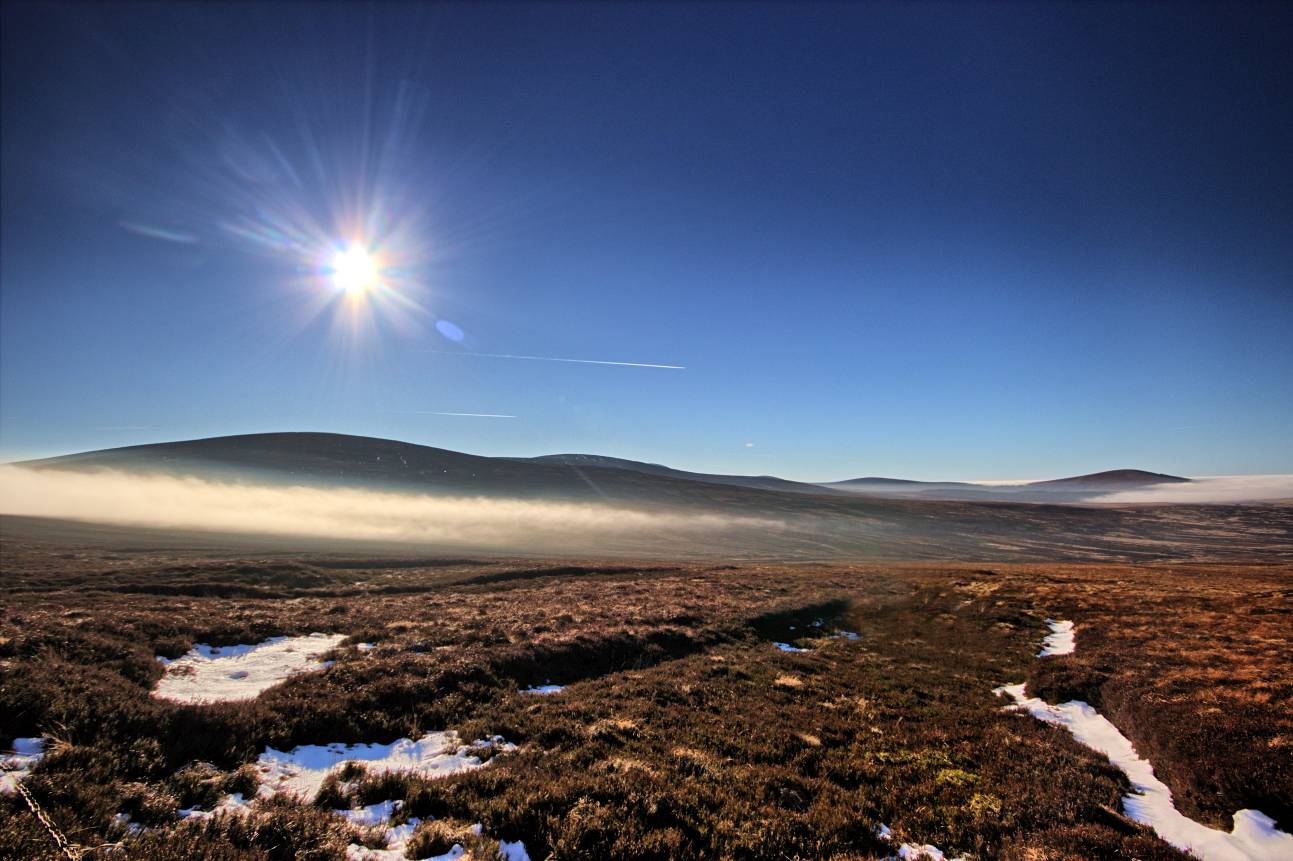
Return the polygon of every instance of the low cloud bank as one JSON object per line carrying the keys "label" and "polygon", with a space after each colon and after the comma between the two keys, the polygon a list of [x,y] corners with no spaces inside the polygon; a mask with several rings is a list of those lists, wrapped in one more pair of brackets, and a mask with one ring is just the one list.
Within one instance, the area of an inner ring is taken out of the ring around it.
{"label": "low cloud bank", "polygon": [[586,542],[652,538],[691,538],[734,529],[776,530],[785,527],[780,521],[689,512],[674,514],[643,511],[603,504],[436,496],[346,488],[323,488],[220,482],[194,477],[131,474],[116,471],[66,472],[0,465],[0,513],[181,530],[514,548],[518,549],[562,547]]}
{"label": "low cloud bank", "polygon": [[1263,475],[1212,476],[1196,478],[1187,484],[1161,484],[1112,493],[1093,495],[1089,501],[1119,503],[1233,503],[1293,499],[1293,475],[1283,474]]}

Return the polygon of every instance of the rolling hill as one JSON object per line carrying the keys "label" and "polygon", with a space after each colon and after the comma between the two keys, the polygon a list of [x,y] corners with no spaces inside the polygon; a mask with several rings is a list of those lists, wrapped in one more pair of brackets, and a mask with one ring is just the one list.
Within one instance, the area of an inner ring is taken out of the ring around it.
{"label": "rolling hill", "polygon": [[1111,490],[1121,490],[1129,488],[1168,483],[1187,483],[1192,480],[1183,477],[1134,469],[1119,469],[1065,478],[1033,482],[1027,485],[1032,488],[1053,487]]}
{"label": "rolling hill", "polygon": [[[1267,506],[1098,506],[1051,503],[1088,500],[1091,476],[1058,482],[1058,487],[1007,487],[868,480],[899,489],[888,493],[860,493],[767,477],[712,475],[592,455],[562,455],[534,458],[485,457],[390,440],[325,433],[270,433],[162,443],[81,453],[21,464],[27,471],[92,473],[101,471],[195,477],[223,482],[304,488],[354,488],[421,495],[608,505],[626,511],[718,517],[724,524],[690,539],[668,530],[644,532],[614,542],[592,541],[557,548],[567,552],[809,561],[823,559],[1127,560],[1232,558],[1261,549],[1268,559],[1293,554],[1287,542],[1273,549],[1271,534],[1293,535],[1290,509]],[[16,499],[8,499],[3,509],[5,534],[35,534],[64,526],[39,525]],[[485,544],[441,543],[441,549],[487,553],[536,553],[534,541],[502,539]],[[110,512],[66,516],[74,520],[121,524],[133,541],[143,540],[146,523],[126,524]],[[146,536],[149,542],[173,542],[179,532],[155,528]],[[321,539],[279,536],[289,547],[322,546]],[[1120,473],[1111,482],[1142,480]]]}
{"label": "rolling hill", "polygon": [[394,440],[329,433],[286,432],[217,437],[106,449],[26,462],[22,465],[39,469],[114,469],[310,485],[412,489],[432,493],[575,500],[604,499],[638,502],[712,502],[743,499],[739,491],[845,498],[860,495],[880,498],[1036,502],[1079,502],[1094,495],[1164,482],[1185,482],[1189,479],[1136,470],[1122,470],[1016,485],[981,485],[962,482],[928,482],[875,476],[817,484],[770,477],[689,472],[662,465],[593,454],[558,454],[526,458],[481,456]]}
{"label": "rolling hill", "polygon": [[219,437],[116,448],[25,462],[23,466],[38,469],[110,469],[178,475],[199,475],[215,479],[415,491],[439,494],[563,500],[609,500],[650,503],[716,503],[733,494],[769,492],[788,486],[817,495],[842,495],[816,486],[774,479],[741,481],[743,477],[707,476],[611,458],[565,455],[552,458],[487,457],[392,440],[328,433],[289,432]]}
{"label": "rolling hill", "polygon": [[1095,502],[1103,495],[1168,483],[1190,483],[1188,478],[1133,469],[1121,469],[1058,479],[1010,484],[978,484],[963,482],[926,482],[887,478],[870,477],[827,483],[824,487],[875,497],[899,497],[950,500],[990,500],[1037,503],[1072,504]]}

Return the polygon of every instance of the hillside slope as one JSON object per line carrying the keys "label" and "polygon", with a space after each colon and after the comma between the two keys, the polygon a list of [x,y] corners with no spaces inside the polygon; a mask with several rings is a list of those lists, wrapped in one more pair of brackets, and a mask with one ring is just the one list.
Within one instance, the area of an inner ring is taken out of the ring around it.
{"label": "hillside slope", "polygon": [[[940,499],[918,495],[882,496],[842,493],[787,492],[676,476],[601,464],[554,463],[547,459],[490,458],[388,440],[321,433],[273,433],[162,443],[78,454],[26,463],[27,469],[90,472],[107,469],[260,484],[351,488],[421,494],[609,504],[615,508],[678,515],[719,514],[727,525],[687,537],[670,530],[642,531],[615,541],[593,540],[567,545],[509,534],[487,543],[470,545],[470,552],[579,552],[646,556],[784,559],[1166,560],[1230,559],[1257,553],[1270,560],[1293,558],[1293,511],[1285,507],[1179,505],[1104,507],[1035,503],[1082,498],[1082,492],[1038,491],[1036,501],[1021,494],[1007,502],[992,498]],[[6,530],[43,530],[35,521],[6,518]],[[76,518],[97,523],[124,523],[109,511]],[[439,546],[467,550],[470,541],[439,542]],[[10,505],[6,514],[29,514],[21,505]],[[153,537],[164,542],[175,532],[162,531]],[[202,523],[190,529],[214,529]]]}

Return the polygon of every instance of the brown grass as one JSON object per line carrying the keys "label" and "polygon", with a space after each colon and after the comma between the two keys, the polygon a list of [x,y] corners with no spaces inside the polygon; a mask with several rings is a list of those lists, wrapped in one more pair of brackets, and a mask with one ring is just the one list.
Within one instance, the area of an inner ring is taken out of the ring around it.
{"label": "brown grass", "polygon": [[[12,571],[5,554],[0,650],[0,738],[48,734],[65,742],[29,779],[30,788],[73,839],[84,844],[123,840],[124,858],[331,858],[364,835],[327,811],[329,805],[405,799],[402,815],[436,819],[420,839],[438,846],[475,822],[493,839],[524,840],[533,858],[873,858],[891,853],[872,828],[886,822],[900,838],[982,858],[1183,857],[1117,812],[1126,785],[1118,772],[1058,729],[1003,711],[991,687],[1028,678],[1033,692],[1054,699],[1080,695],[1100,705],[1150,759],[1187,808],[1216,822],[1240,807],[1254,806],[1291,824],[1287,755],[1292,677],[1287,661],[1292,578],[1288,569],[1201,567],[722,566],[540,565],[503,561],[329,567],[318,560],[226,560],[141,553],[63,558],[26,546]],[[457,729],[465,739],[500,734],[521,746],[478,771],[444,780],[356,777],[350,796],[334,786],[322,807],[280,802],[243,821],[177,822],[173,810],[250,788],[242,766],[269,747],[336,741],[383,741],[435,729]],[[249,702],[196,708],[158,702],[147,694],[161,673],[155,654],[179,655],[195,642],[234,643],[315,630],[338,632],[379,646],[367,656],[343,645],[331,670],[297,677]],[[52,846],[18,800],[0,797],[0,844],[10,857],[47,858]],[[1047,614],[1078,622],[1078,653],[1069,658],[1034,660]],[[122,810],[154,830],[131,838],[110,822]],[[559,695],[525,696],[517,688],[548,681],[569,685]],[[773,641],[796,642],[812,651],[782,654]],[[839,628],[859,632],[858,641],[824,637]]]}

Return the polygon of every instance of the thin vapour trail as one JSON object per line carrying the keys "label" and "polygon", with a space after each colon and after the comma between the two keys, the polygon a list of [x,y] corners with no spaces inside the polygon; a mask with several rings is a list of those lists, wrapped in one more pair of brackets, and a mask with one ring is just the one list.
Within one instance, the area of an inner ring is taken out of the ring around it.
{"label": "thin vapour trail", "polygon": [[671,364],[632,362],[537,356],[510,354],[499,354],[472,352],[440,350],[426,350],[422,352],[462,356],[503,359],[541,361],[616,366],[648,368],[657,369],[672,369],[683,370],[685,366]]}
{"label": "thin vapour trail", "polygon": [[430,415],[460,417],[501,418],[507,419],[518,418],[518,416],[513,414],[495,414],[489,413],[467,412],[433,411],[427,410],[386,410],[385,413],[401,415]]}

